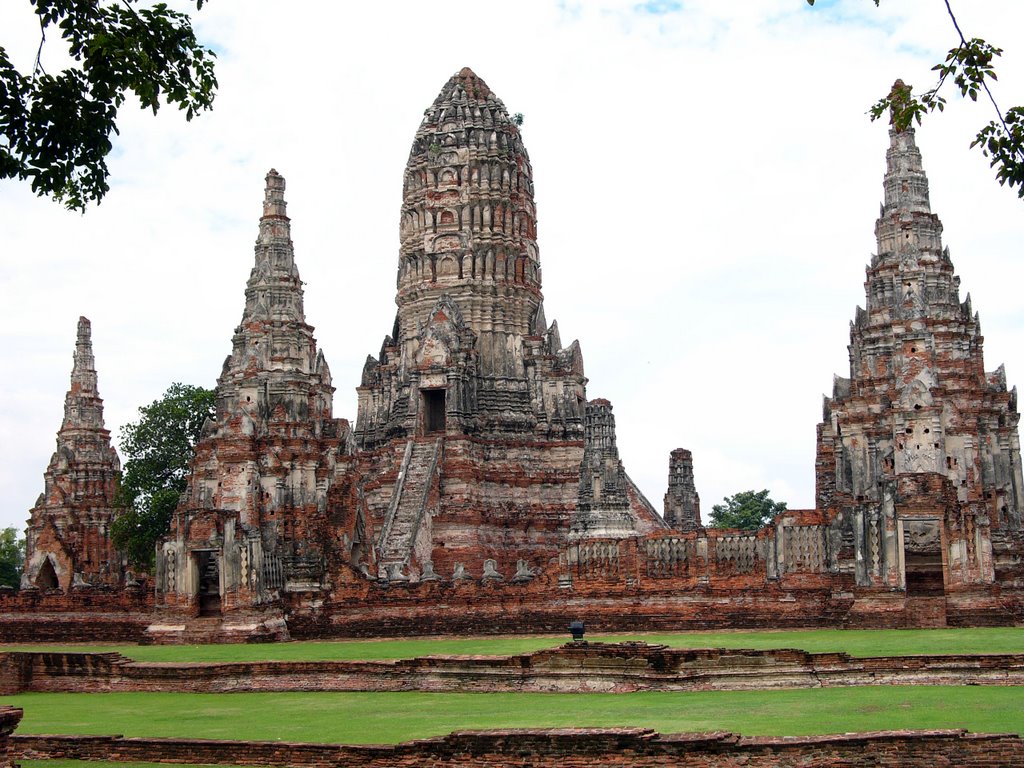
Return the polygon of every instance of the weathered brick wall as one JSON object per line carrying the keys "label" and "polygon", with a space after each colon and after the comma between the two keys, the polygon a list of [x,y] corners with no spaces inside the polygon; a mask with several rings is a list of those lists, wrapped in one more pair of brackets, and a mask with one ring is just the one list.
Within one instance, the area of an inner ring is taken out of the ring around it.
{"label": "weathered brick wall", "polygon": [[36,758],[311,767],[357,765],[366,768],[428,768],[436,766],[548,766],[562,768],[605,766],[652,768],[659,766],[712,766],[716,768],[776,766],[854,767],[859,766],[899,766],[904,768],[946,766],[982,768],[1024,764],[1024,743],[1019,736],[974,734],[961,730],[885,732],[797,738],[745,738],[729,733],[661,735],[645,728],[609,729],[503,730],[452,733],[447,736],[388,746],[355,746],[274,742],[247,742],[179,739],[123,738],[116,736],[14,736],[11,740],[14,753],[23,760]]}
{"label": "weathered brick wall", "polygon": [[40,642],[91,642],[102,641],[137,642],[143,638],[145,629],[152,620],[153,596],[149,590],[133,588],[118,589],[86,588],[67,591],[27,589],[23,590],[0,590],[0,642],[11,643]]}
{"label": "weathered brick wall", "polygon": [[286,595],[289,628],[294,639],[336,636],[424,635],[462,633],[480,634],[563,633],[571,620],[583,619],[591,631],[647,631],[692,629],[841,626],[853,601],[852,595],[834,592],[815,574],[793,574],[790,580],[750,588],[748,574],[724,580],[723,587],[696,584],[689,578],[645,578],[635,562],[630,564],[627,551],[616,573],[575,575],[569,587],[558,586],[557,575],[525,584],[504,582],[444,581],[384,585],[364,582],[341,585],[327,596]]}
{"label": "weathered brick wall", "polygon": [[8,768],[14,765],[12,748],[10,742],[10,736],[17,726],[21,719],[23,711],[19,708],[9,707],[0,707],[0,768]]}
{"label": "weathered brick wall", "polygon": [[945,685],[1024,685],[1024,655],[875,657],[855,659],[840,653],[812,654],[797,650],[674,649],[659,645],[586,643],[515,656],[495,658],[431,657],[396,661],[334,661],[159,664],[134,662],[117,654],[26,652],[0,653],[0,693],[37,692],[110,692],[363,691],[518,691],[601,692],[726,690],[902,684]]}
{"label": "weathered brick wall", "polygon": [[[788,573],[778,580],[752,589],[747,573],[701,585],[687,574],[653,577],[646,574],[646,565],[626,549],[615,573],[574,573],[570,587],[559,586],[557,572],[526,583],[469,580],[389,584],[354,580],[338,585],[332,593],[285,593],[283,607],[293,639],[340,637],[458,634],[564,633],[570,620],[584,619],[590,632],[636,632],[715,629],[837,627],[901,628],[919,626],[1007,626],[1024,622],[1024,590],[974,589],[951,593],[944,598],[908,600],[903,593],[859,588],[856,592],[831,589],[825,576],[811,573]],[[146,590],[71,590],[67,592],[29,590],[0,592],[0,642],[139,642],[146,638],[146,627],[160,617],[153,610],[153,595]]]}

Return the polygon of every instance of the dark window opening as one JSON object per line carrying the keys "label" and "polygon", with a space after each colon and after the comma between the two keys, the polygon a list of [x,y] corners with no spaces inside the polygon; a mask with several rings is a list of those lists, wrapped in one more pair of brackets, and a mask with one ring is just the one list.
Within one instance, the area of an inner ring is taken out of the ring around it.
{"label": "dark window opening", "polygon": [[937,524],[908,522],[905,529],[906,533],[904,543],[905,585],[907,597],[928,597],[941,596],[944,592],[944,570],[942,560],[942,550],[941,537]]}
{"label": "dark window opening", "polygon": [[203,551],[195,554],[199,575],[198,599],[200,616],[219,616],[221,612],[221,603],[218,555],[212,551]]}
{"label": "dark window opening", "polygon": [[446,430],[445,395],[445,389],[432,389],[430,390],[422,390],[423,418],[424,434],[442,433]]}
{"label": "dark window opening", "polygon": [[42,590],[50,590],[59,588],[59,584],[52,561],[48,557],[40,569],[36,579],[36,587]]}

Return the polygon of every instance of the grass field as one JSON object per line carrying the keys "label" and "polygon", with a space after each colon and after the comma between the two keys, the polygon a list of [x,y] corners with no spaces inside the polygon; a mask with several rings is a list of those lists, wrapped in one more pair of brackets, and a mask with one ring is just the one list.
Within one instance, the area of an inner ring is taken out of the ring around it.
{"label": "grass field", "polygon": [[[1024,632],[1023,628],[925,629],[919,630],[813,630],[766,632],[710,632],[588,636],[588,640],[637,640],[688,648],[709,647],[732,648],[798,648],[812,652],[843,651],[855,656],[980,653],[1024,653]],[[510,655],[561,645],[569,639],[566,635],[554,636],[427,638],[322,642],[317,641],[254,645],[156,646],[117,645],[99,646],[0,646],[0,649],[32,648],[62,648],[72,650],[117,651],[130,658],[146,661],[345,660],[392,659],[441,654]]]}
{"label": "grass field", "polygon": [[644,726],[667,732],[729,730],[748,735],[797,735],[911,728],[919,729],[964,727],[977,732],[1024,732],[1024,687],[953,687],[877,686],[854,688],[678,693],[652,692],[621,694],[286,693],[244,694],[24,694],[3,698],[2,703],[25,708],[20,733],[94,734],[357,743],[389,743],[444,734],[454,730],[508,727],[579,727]]}

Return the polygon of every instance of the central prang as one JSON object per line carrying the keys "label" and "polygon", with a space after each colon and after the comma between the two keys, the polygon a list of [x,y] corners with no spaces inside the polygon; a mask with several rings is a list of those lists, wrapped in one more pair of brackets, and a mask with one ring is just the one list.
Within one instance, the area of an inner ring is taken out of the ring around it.
{"label": "central prang", "polygon": [[392,438],[440,433],[581,440],[586,399],[582,360],[578,344],[562,350],[556,326],[547,327],[543,307],[531,165],[518,128],[500,99],[467,67],[451,78],[425,114],[412,145],[404,176],[396,302],[398,309],[393,333],[384,340],[379,358],[368,358],[360,389],[356,438],[361,448],[375,448]]}

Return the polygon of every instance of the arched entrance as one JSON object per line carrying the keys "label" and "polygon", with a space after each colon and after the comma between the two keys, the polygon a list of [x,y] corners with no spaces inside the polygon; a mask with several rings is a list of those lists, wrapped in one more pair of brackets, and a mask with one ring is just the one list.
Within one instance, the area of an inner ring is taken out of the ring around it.
{"label": "arched entrance", "polygon": [[60,589],[59,581],[51,558],[47,557],[40,568],[35,581],[35,586],[41,590]]}

